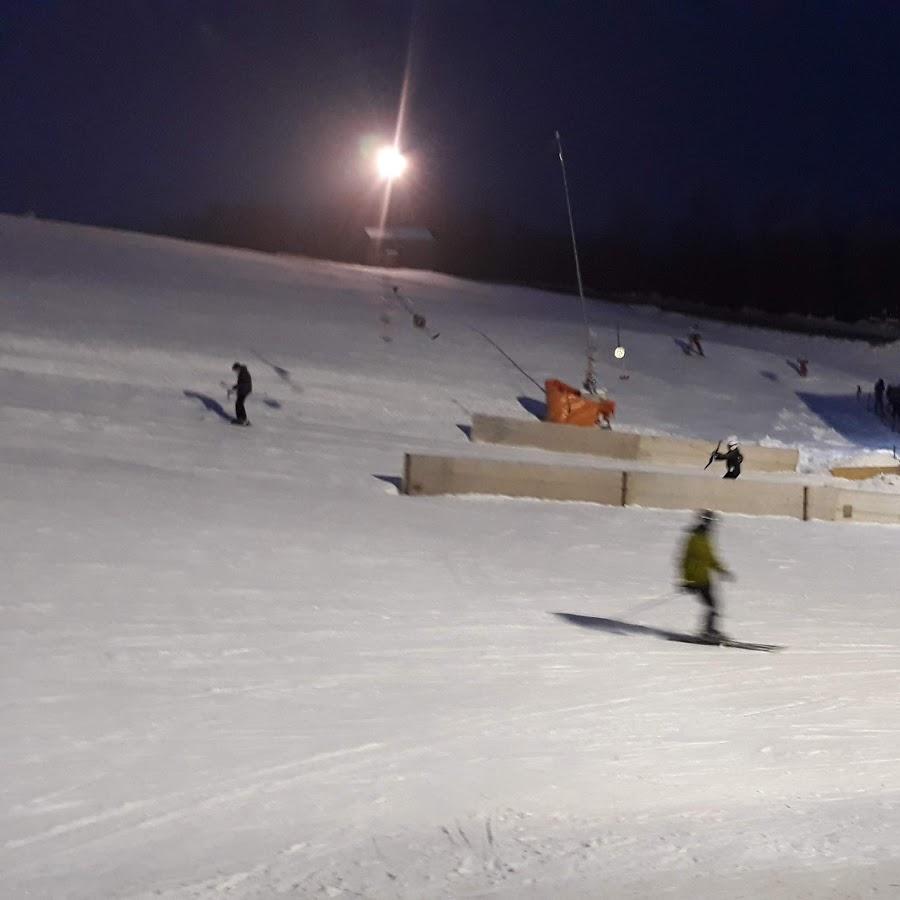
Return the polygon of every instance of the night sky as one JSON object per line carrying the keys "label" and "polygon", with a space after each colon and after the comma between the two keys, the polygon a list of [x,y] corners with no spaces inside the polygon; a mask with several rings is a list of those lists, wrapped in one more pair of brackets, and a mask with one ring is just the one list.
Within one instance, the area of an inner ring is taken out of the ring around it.
{"label": "night sky", "polygon": [[364,201],[375,183],[365,157],[377,136],[391,137],[407,62],[410,94],[403,144],[413,160],[406,198],[424,219],[436,212],[487,213],[503,222],[563,230],[567,227],[553,132],[562,131],[578,225],[588,231],[636,216],[669,223],[700,202],[739,226],[774,208],[785,219],[824,215],[851,222],[900,215],[897,184],[900,130],[900,3],[875,0],[848,2],[699,2],[448,0],[416,3],[375,0],[0,0],[0,210],[87,222],[152,226],[165,217],[198,213],[211,204],[278,204],[312,219],[323,210]]}

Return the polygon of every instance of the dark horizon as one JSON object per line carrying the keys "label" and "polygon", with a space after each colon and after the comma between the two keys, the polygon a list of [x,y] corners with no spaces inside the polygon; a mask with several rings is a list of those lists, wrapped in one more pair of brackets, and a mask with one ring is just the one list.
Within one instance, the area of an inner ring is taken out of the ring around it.
{"label": "dark horizon", "polygon": [[[554,130],[562,132],[579,240],[584,246],[586,274],[600,287],[655,289],[702,297],[724,289],[763,253],[771,270],[820,265],[812,287],[789,278],[779,296],[832,289],[828,272],[843,271],[827,305],[835,314],[856,306],[855,252],[872,259],[884,284],[868,284],[866,305],[884,308],[900,289],[900,275],[889,263],[900,247],[900,206],[894,172],[900,133],[895,100],[900,84],[900,6],[888,2],[718,3],[693,0],[670,4],[582,2],[532,10],[510,0],[414,3],[410,0],[271,0],[263,7],[220,0],[124,0],[120,3],[0,0],[0,109],[7,127],[0,157],[0,211],[107,225],[345,257],[353,235],[376,218],[381,190],[371,168],[371,150],[393,134],[406,70],[409,90],[402,145],[412,160],[409,175],[397,188],[392,219],[432,227],[446,243],[443,268],[465,274],[572,280],[564,251],[568,228]],[[529,259],[538,247],[546,257],[541,267]]]}

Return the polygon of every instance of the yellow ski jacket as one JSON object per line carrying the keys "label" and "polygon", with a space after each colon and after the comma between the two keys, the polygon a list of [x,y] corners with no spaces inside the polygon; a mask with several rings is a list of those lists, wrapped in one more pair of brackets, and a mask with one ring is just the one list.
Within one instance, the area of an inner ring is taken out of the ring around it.
{"label": "yellow ski jacket", "polygon": [[687,543],[682,561],[682,576],[684,584],[691,587],[707,587],[710,583],[710,572],[715,571],[724,573],[728,570],[721,564],[714,552],[708,535],[705,531],[697,530],[692,533]]}

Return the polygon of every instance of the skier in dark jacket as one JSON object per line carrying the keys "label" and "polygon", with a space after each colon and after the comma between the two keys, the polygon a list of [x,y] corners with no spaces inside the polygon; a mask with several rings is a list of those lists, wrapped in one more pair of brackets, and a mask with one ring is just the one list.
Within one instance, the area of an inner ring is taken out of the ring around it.
{"label": "skier in dark jacket", "polygon": [[707,609],[705,625],[700,637],[713,641],[727,638],[717,629],[718,607],[717,600],[713,590],[712,575],[713,571],[726,578],[733,579],[733,575],[719,560],[712,547],[710,539],[710,532],[715,520],[715,514],[710,510],[702,510],[684,548],[681,563],[681,587],[690,592],[697,594]]}
{"label": "skier in dark jacket", "polygon": [[243,425],[249,425],[245,407],[245,400],[252,391],[252,380],[248,368],[239,362],[235,362],[231,368],[236,374],[236,382],[228,393],[234,392],[236,396],[234,424]]}
{"label": "skier in dark jacket", "polygon": [[688,356],[695,352],[701,357],[705,356],[701,341],[701,335],[696,325],[695,325],[688,335]]}
{"label": "skier in dark jacket", "polygon": [[883,417],[884,415],[884,406],[885,384],[883,379],[879,378],[874,387],[874,410],[876,414]]}
{"label": "skier in dark jacket", "polygon": [[718,460],[724,460],[726,463],[726,472],[723,478],[728,479],[735,479],[739,477],[741,473],[741,465],[743,461],[743,457],[740,451],[739,445],[736,437],[732,436],[727,439],[727,449],[725,453],[722,453],[717,450],[713,455],[713,459]]}

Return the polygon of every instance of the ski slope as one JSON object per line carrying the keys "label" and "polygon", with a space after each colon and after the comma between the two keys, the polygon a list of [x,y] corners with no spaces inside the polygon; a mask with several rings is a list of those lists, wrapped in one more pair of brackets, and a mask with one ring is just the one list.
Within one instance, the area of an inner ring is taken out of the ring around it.
{"label": "ski slope", "polygon": [[[900,895],[900,616],[896,527],[725,516],[717,536],[721,555],[739,579],[723,587],[725,629],[738,638],[788,645],[780,655],[698,646],[569,622],[559,612],[683,631],[701,620],[697,602],[670,590],[688,513],[492,498],[406,498],[396,488],[406,449],[550,458],[539,451],[469,446],[464,430],[473,412],[528,417],[548,376],[579,383],[584,370],[584,328],[577,298],[420,273],[374,270],[0,216],[0,560],[2,803],[0,810],[0,896],[7,898],[514,898],[846,898]],[[692,322],[654,309],[590,304],[591,326],[612,351],[618,326],[628,353],[622,367],[606,353],[599,378],[619,403],[618,428],[801,446],[804,471],[891,448],[895,437],[854,401],[856,388],[900,371],[898,349],[701,322],[707,358],[687,358],[678,347]],[[236,358],[254,374],[249,430],[230,427],[224,387]],[[381,297],[395,283],[441,336],[433,341]],[[809,358],[811,376],[801,380],[785,360]]]}

